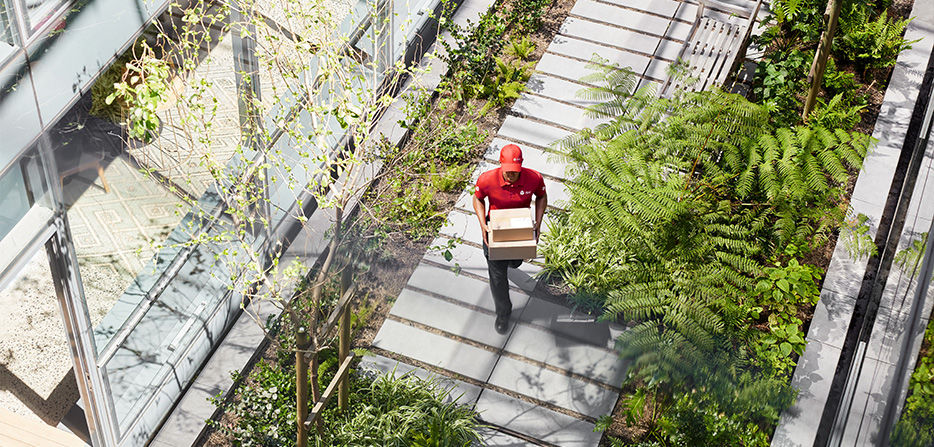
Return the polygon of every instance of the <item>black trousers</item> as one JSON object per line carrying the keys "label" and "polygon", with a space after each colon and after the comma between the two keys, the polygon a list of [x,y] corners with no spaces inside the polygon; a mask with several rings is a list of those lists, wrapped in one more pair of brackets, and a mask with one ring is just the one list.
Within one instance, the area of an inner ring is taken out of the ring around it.
{"label": "black trousers", "polygon": [[484,241],[483,246],[483,252],[488,264],[488,271],[490,282],[490,286],[494,302],[496,314],[508,316],[511,315],[512,305],[509,293],[508,271],[508,267],[517,268],[522,264],[523,260],[489,260],[489,250],[487,245]]}

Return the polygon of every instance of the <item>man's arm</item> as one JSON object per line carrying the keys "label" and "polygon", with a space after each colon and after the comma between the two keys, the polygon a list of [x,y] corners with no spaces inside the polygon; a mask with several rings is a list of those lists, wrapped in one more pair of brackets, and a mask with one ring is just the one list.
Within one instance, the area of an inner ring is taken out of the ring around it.
{"label": "man's arm", "polygon": [[483,239],[484,243],[488,244],[488,227],[486,221],[486,208],[485,201],[480,199],[476,195],[472,195],[473,203],[473,207],[477,216],[479,221]]}
{"label": "man's arm", "polygon": [[537,243],[540,235],[540,230],[542,223],[544,214],[547,207],[547,193],[543,193],[536,197],[535,204],[535,234],[536,241]]}

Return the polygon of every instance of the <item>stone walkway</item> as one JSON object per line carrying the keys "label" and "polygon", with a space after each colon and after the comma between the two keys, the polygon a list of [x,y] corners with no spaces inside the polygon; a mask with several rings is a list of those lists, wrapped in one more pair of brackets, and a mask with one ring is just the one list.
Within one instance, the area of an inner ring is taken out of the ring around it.
{"label": "stone walkway", "polygon": [[[567,308],[536,297],[536,273],[541,269],[534,261],[510,272],[514,310],[509,332],[501,336],[493,330],[495,315],[487,279],[487,267],[482,253],[480,230],[470,204],[471,185],[457,203],[434,246],[445,246],[450,238],[460,238],[449,263],[433,250],[426,254],[395,303],[373,343],[376,352],[385,354],[365,361],[381,371],[407,372],[419,367],[416,374],[427,375],[426,371],[451,379],[460,403],[474,404],[482,419],[498,429],[487,433],[489,445],[525,445],[596,446],[603,434],[593,432],[595,419],[612,412],[626,373],[626,364],[619,360],[606,323],[572,322]],[[592,127],[600,122],[583,115],[588,103],[575,96],[584,85],[577,80],[590,72],[584,67],[595,53],[641,75],[643,83],[660,81],[668,64],[675,58],[695,16],[695,5],[672,0],[647,2],[635,0],[579,0],[536,68],[525,93],[516,102],[472,178],[496,166],[500,147],[513,142],[523,147],[525,166],[538,170],[545,176],[550,206],[563,207],[568,197],[564,184],[565,166],[551,159],[548,148],[551,143],[585,127]],[[470,0],[462,8],[470,9]]]}

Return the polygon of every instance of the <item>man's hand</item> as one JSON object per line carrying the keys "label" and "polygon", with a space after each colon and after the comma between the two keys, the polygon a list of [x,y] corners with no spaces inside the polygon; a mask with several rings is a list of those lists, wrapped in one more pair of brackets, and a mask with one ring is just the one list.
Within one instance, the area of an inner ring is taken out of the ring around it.
{"label": "man's hand", "polygon": [[489,229],[486,223],[486,206],[484,201],[477,198],[476,195],[472,195],[473,207],[478,218],[481,230],[483,241],[485,244],[489,245],[488,237]]}

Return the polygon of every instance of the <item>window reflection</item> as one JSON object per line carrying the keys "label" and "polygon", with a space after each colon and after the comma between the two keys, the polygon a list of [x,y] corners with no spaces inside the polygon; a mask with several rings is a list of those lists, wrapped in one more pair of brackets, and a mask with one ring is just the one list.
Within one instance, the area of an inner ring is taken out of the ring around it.
{"label": "window reflection", "polygon": [[36,31],[52,19],[60,6],[66,3],[66,0],[21,0],[25,13],[24,21],[30,34]]}
{"label": "window reflection", "polygon": [[15,16],[12,7],[4,0],[0,0],[0,63],[11,53],[17,45],[15,37],[14,24]]}

